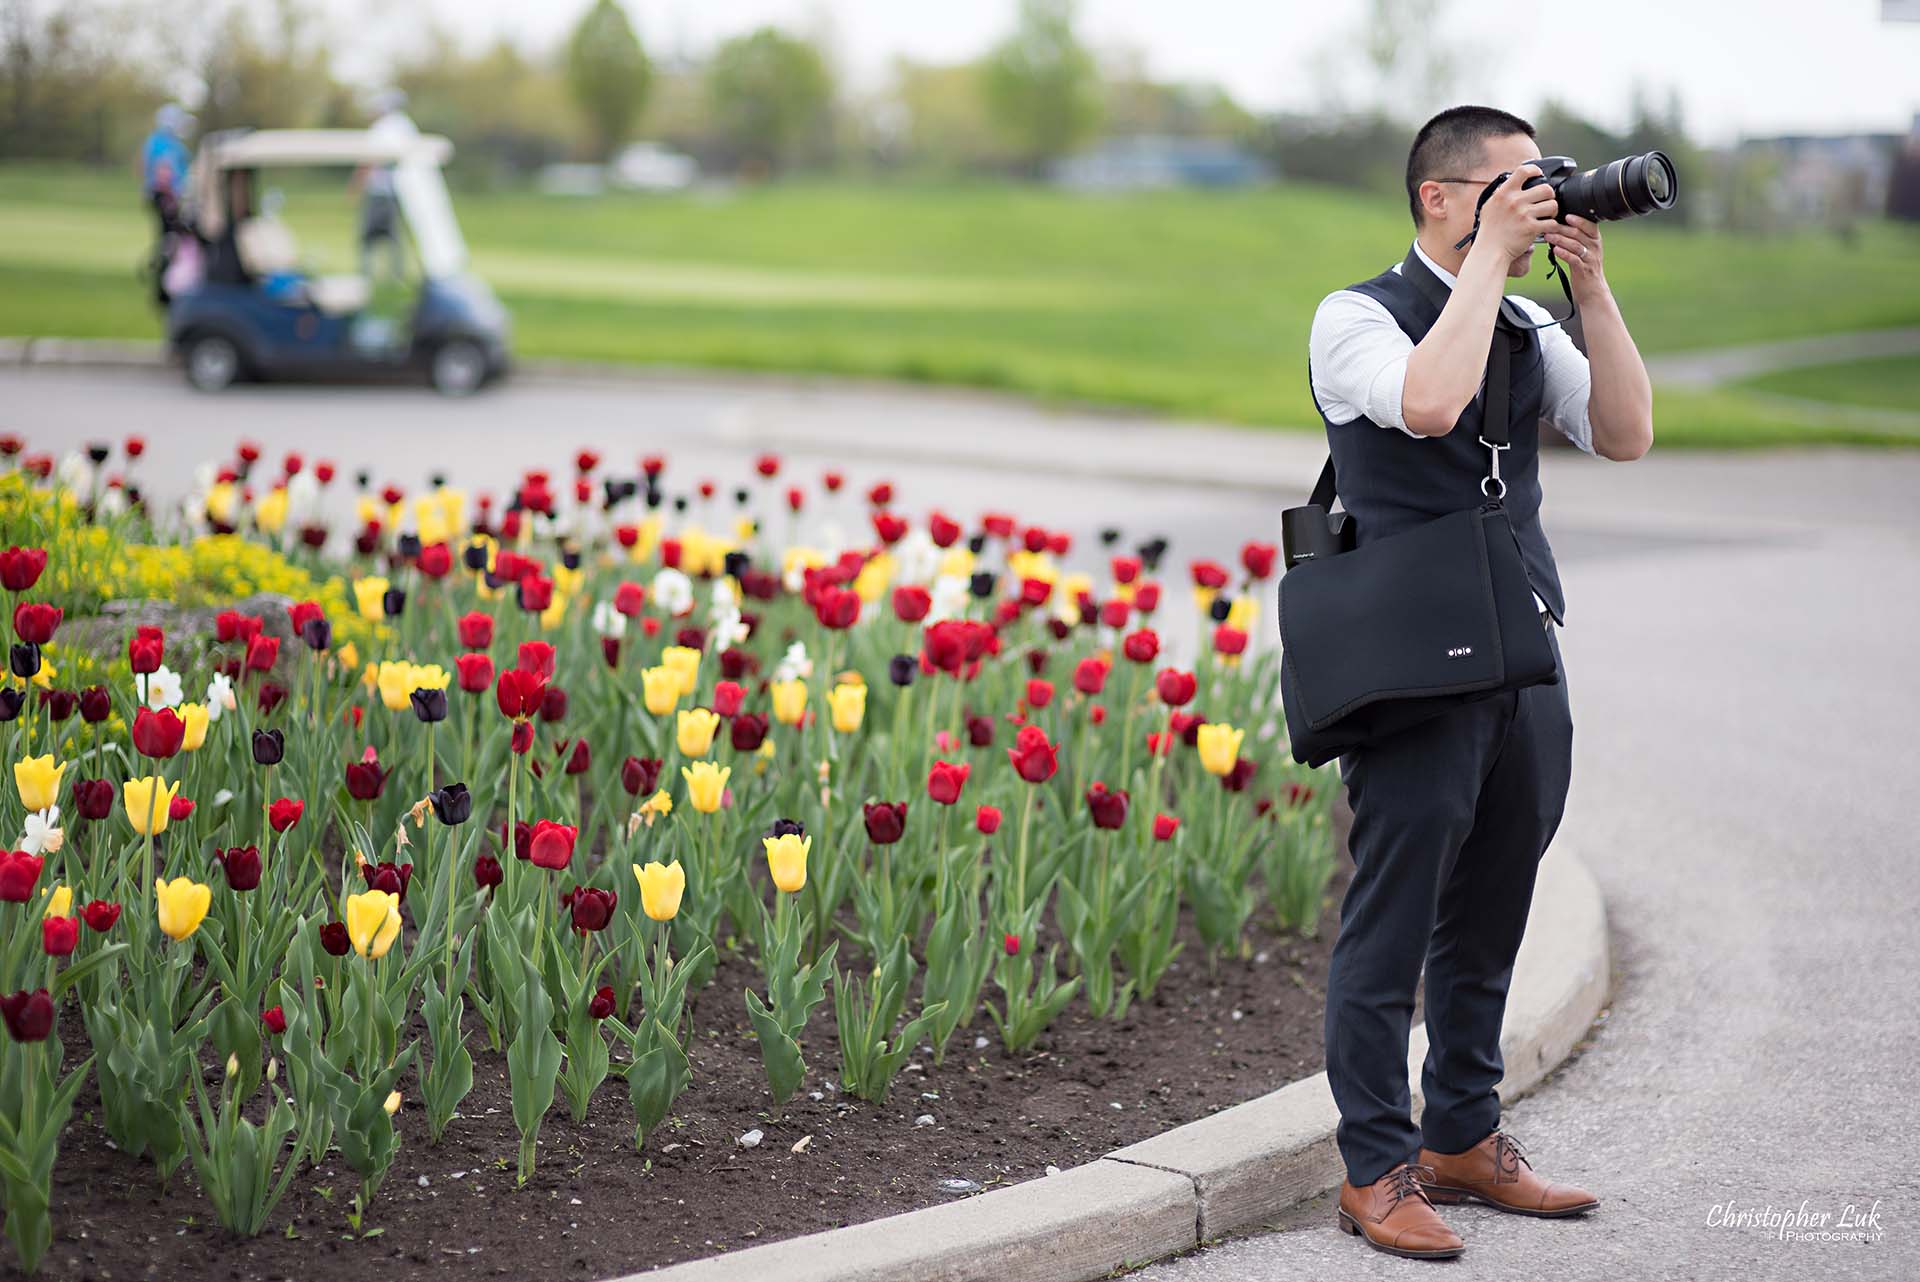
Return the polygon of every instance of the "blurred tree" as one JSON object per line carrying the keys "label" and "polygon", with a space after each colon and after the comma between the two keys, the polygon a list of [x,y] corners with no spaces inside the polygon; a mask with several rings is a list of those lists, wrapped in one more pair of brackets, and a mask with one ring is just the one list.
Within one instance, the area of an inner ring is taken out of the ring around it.
{"label": "blurred tree", "polygon": [[1347,115],[1323,114],[1285,114],[1266,119],[1255,134],[1254,146],[1284,180],[1306,180],[1382,192],[1400,190],[1413,128],[1377,112]]}
{"label": "blurred tree", "polygon": [[793,165],[807,157],[823,159],[829,146],[834,81],[824,57],[813,43],[771,27],[728,40],[717,49],[707,70],[708,98],[715,126],[732,160],[749,173],[762,174]]}
{"label": "blurred tree", "polygon": [[563,76],[551,63],[532,61],[504,37],[477,54],[467,54],[450,28],[432,27],[419,51],[393,64],[391,82],[409,95],[409,113],[424,131],[444,133],[456,144],[454,175],[469,177],[482,173],[499,180],[565,157],[585,140]]}
{"label": "blurred tree", "polygon": [[991,168],[1003,165],[1010,155],[986,109],[982,66],[978,62],[946,65],[916,62],[903,58],[896,61],[893,96],[902,116],[898,144],[904,163],[945,170]]}
{"label": "blurred tree", "polygon": [[1450,30],[1447,12],[1454,0],[1371,0],[1360,30],[1360,46],[1374,75],[1373,102],[1388,115],[1420,121],[1453,103],[1464,55],[1444,34]]}
{"label": "blurred tree", "polygon": [[204,96],[196,111],[203,132],[232,127],[307,127],[352,125],[361,122],[350,91],[333,76],[329,52],[309,9],[293,0],[275,0],[262,11],[236,2],[198,17],[195,30],[183,33],[189,44],[185,57],[204,86]]}
{"label": "blurred tree", "polygon": [[56,158],[96,163],[120,161],[132,153],[151,125],[154,109],[167,98],[157,71],[133,55],[144,35],[133,15],[81,0],[54,4],[41,0],[5,0],[0,7],[0,158]]}
{"label": "blurred tree", "polygon": [[1015,149],[1028,172],[1037,177],[1049,162],[1069,153],[1093,136],[1101,124],[1101,86],[1094,58],[1079,41],[1074,30],[1075,0],[1022,0],[1017,29],[988,54],[984,68],[984,88],[990,117]]}
{"label": "blurred tree", "polygon": [[645,102],[651,79],[651,67],[624,9],[614,0],[595,0],[573,31],[567,53],[567,80],[576,100],[589,121],[595,158],[609,160],[625,142]]}
{"label": "blurred tree", "polygon": [[1220,85],[1201,82],[1189,83],[1157,81],[1151,77],[1144,52],[1127,49],[1107,59],[1103,79],[1104,115],[1107,133],[1121,135],[1165,135],[1186,137],[1241,138],[1252,135],[1256,120]]}

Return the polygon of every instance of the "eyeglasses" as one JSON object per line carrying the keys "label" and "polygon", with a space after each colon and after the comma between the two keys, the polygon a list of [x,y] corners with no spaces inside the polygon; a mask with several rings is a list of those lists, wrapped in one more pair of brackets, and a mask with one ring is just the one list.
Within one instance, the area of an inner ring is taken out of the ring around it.
{"label": "eyeglasses", "polygon": [[1455,178],[1433,179],[1423,180],[1444,184],[1455,184],[1484,186],[1491,182],[1496,181],[1502,176],[1497,176],[1483,179]]}

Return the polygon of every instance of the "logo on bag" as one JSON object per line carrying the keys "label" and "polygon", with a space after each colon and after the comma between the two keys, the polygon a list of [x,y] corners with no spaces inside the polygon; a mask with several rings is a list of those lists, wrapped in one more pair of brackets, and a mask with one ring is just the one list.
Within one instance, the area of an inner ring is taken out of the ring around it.
{"label": "logo on bag", "polygon": [[1458,646],[1447,649],[1447,658],[1459,658],[1471,655],[1472,651],[1472,646]]}

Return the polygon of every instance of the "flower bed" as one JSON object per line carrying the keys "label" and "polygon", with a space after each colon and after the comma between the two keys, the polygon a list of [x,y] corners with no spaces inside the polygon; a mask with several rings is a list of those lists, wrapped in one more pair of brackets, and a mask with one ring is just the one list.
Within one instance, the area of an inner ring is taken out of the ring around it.
{"label": "flower bed", "polygon": [[[1103,574],[1070,573],[1071,536],[995,513],[968,527],[936,511],[906,516],[885,483],[854,496],[835,473],[797,484],[768,456],[730,494],[708,481],[671,496],[663,458],[618,475],[584,452],[566,482],[532,471],[503,503],[438,484],[413,497],[291,458],[270,473],[248,445],[175,506],[137,496],[134,459],[36,459],[2,438],[0,543],[14,635],[0,704],[16,786],[0,817],[23,840],[0,873],[7,1050],[0,1111],[23,1122],[0,1138],[10,1238],[29,1269],[46,1249],[57,1149],[142,1158],[173,1212],[190,1173],[198,1216],[239,1235],[383,1237],[395,1166],[428,1181],[406,1190],[409,1238],[420,1189],[464,1166],[497,1197],[554,1195],[553,1166],[618,1168],[642,1205],[649,1180],[678,1172],[681,1203],[731,1172],[711,1120],[760,1114],[759,1141],[798,1156],[855,1110],[942,1126],[927,1096],[1043,1077],[1051,1056],[1087,1091],[1142,1046],[1210,1053],[1180,1021],[1255,1005],[1277,956],[1312,967],[1333,859],[1329,778],[1286,764],[1274,652],[1249,643],[1275,569],[1270,545],[1185,567],[1206,647],[1189,668],[1166,662],[1156,629],[1167,548],[1102,538]],[[67,618],[137,594],[200,605],[266,591],[286,602],[215,613],[208,632]],[[511,1212],[519,1239],[565,1236],[580,1217],[555,1199]],[[862,523],[850,546],[811,546],[795,537],[816,507]],[[841,1221],[900,1208],[884,1181],[853,1203],[821,1197]],[[1311,993],[1284,1006],[1295,1046],[1318,1043]],[[700,1252],[701,1243],[653,1238],[664,1259]],[[173,587],[120,590],[161,565]],[[1176,1104],[1140,1121],[1165,1124],[1205,1110]]]}

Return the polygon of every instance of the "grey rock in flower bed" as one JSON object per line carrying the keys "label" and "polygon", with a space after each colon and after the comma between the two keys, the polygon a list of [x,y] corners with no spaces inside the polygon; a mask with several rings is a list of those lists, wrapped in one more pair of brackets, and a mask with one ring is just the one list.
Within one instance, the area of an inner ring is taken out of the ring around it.
{"label": "grey rock in flower bed", "polygon": [[[169,657],[179,653],[190,644],[197,646],[212,641],[218,615],[228,610],[262,620],[262,635],[282,638],[281,664],[285,663],[294,637],[289,614],[293,599],[283,594],[257,593],[227,605],[185,606],[162,599],[124,599],[105,602],[97,614],[64,619],[58,641],[107,657],[122,650],[138,626],[160,627],[167,635]],[[171,660],[167,666],[179,671],[183,664]]]}

